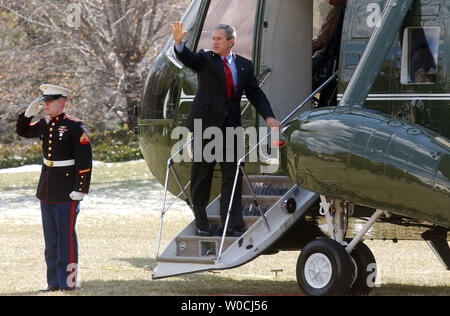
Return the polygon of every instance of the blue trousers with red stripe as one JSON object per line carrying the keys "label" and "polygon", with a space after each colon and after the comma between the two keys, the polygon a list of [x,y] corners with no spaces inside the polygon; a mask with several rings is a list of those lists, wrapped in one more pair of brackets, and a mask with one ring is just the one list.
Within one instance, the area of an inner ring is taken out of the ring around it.
{"label": "blue trousers with red stripe", "polygon": [[41,209],[45,246],[45,257],[47,268],[47,282],[49,287],[57,287],[60,289],[74,289],[76,284],[76,279],[78,259],[78,247],[77,238],[75,230],[76,221],[80,208],[79,202],[55,204],[49,204],[41,201]]}

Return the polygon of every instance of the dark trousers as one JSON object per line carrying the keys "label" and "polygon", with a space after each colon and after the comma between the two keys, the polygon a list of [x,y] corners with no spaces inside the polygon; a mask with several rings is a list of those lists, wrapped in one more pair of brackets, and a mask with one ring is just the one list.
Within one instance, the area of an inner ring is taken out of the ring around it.
{"label": "dark trousers", "polygon": [[[213,175],[217,161],[208,162],[203,159],[201,162],[193,162],[191,170],[191,196],[197,228],[204,230],[208,229],[209,223],[206,212],[206,208],[209,202]],[[229,148],[231,143],[227,141],[226,137],[225,126],[222,129],[224,137],[223,146],[223,158],[220,163],[222,174],[222,181],[220,205],[220,212],[222,224],[224,227],[231,198],[231,197],[237,166],[237,162],[240,157],[237,157],[237,136],[234,140],[234,146]],[[244,223],[242,213],[242,174],[239,173],[228,225],[228,229],[240,229],[244,227]],[[233,150],[232,156],[235,158],[230,161],[226,160],[226,151]],[[203,140],[202,151],[209,142],[209,140]]]}
{"label": "dark trousers", "polygon": [[41,209],[45,246],[45,259],[47,267],[47,282],[49,287],[58,287],[61,289],[74,289],[76,285],[76,279],[78,259],[78,247],[77,238],[75,230],[76,220],[80,209],[78,203],[72,203],[50,204],[41,201]]}

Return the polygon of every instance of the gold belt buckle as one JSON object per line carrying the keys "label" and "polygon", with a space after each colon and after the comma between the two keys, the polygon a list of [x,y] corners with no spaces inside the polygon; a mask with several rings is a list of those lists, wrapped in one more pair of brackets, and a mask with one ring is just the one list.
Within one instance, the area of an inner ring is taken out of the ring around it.
{"label": "gold belt buckle", "polygon": [[53,167],[54,163],[53,161],[47,160],[47,164],[49,167]]}

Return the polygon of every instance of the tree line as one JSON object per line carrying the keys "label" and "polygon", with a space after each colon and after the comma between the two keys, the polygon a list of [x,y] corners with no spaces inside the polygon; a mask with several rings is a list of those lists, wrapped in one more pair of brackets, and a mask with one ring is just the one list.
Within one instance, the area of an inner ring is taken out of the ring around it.
{"label": "tree line", "polygon": [[179,19],[191,0],[78,0],[74,2],[70,0],[0,0],[0,130],[2,138],[15,137],[11,134],[18,113],[40,94],[38,88],[41,83],[50,83],[66,86],[74,91],[74,96],[68,102],[68,112],[83,119],[87,124],[100,131],[126,125],[131,129],[136,125],[133,109],[141,94],[144,82],[153,61],[165,43],[169,35],[168,22]]}
{"label": "tree line", "polygon": [[[191,1],[187,0],[79,0],[75,2],[71,0],[0,0],[0,143],[17,141],[14,131],[16,118],[19,112],[24,110],[29,103],[40,95],[39,84],[46,83],[62,85],[74,90],[74,94],[68,103],[68,113],[84,120],[90,129],[101,132],[125,126],[131,130],[137,125],[133,110],[142,92],[144,83],[153,61],[163,47],[169,35],[168,23],[179,19]],[[315,9],[314,16],[316,33],[328,8],[327,0],[315,1]]]}

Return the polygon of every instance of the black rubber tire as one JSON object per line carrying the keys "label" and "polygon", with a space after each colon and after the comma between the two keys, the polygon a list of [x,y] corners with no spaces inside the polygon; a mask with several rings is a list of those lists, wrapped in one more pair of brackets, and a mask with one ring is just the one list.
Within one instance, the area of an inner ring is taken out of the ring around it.
{"label": "black rubber tire", "polygon": [[[297,262],[297,266],[296,270],[297,274],[297,281],[303,293],[309,296],[328,296],[347,295],[349,290],[349,286],[353,278],[354,265],[353,264],[350,257],[343,246],[334,240],[326,238],[321,238],[311,242],[304,247],[301,252]],[[309,284],[305,276],[305,265],[307,262],[308,258],[317,253],[320,253],[326,256],[330,262],[332,271],[331,278],[326,285],[321,288],[315,288]]]}
{"label": "black rubber tire", "polygon": [[365,296],[369,295],[375,285],[376,275],[377,272],[376,267],[376,261],[374,256],[372,252],[369,247],[362,242],[360,242],[353,250],[351,254],[350,254],[357,266],[357,274],[355,282],[351,286],[348,294],[355,296]]}

